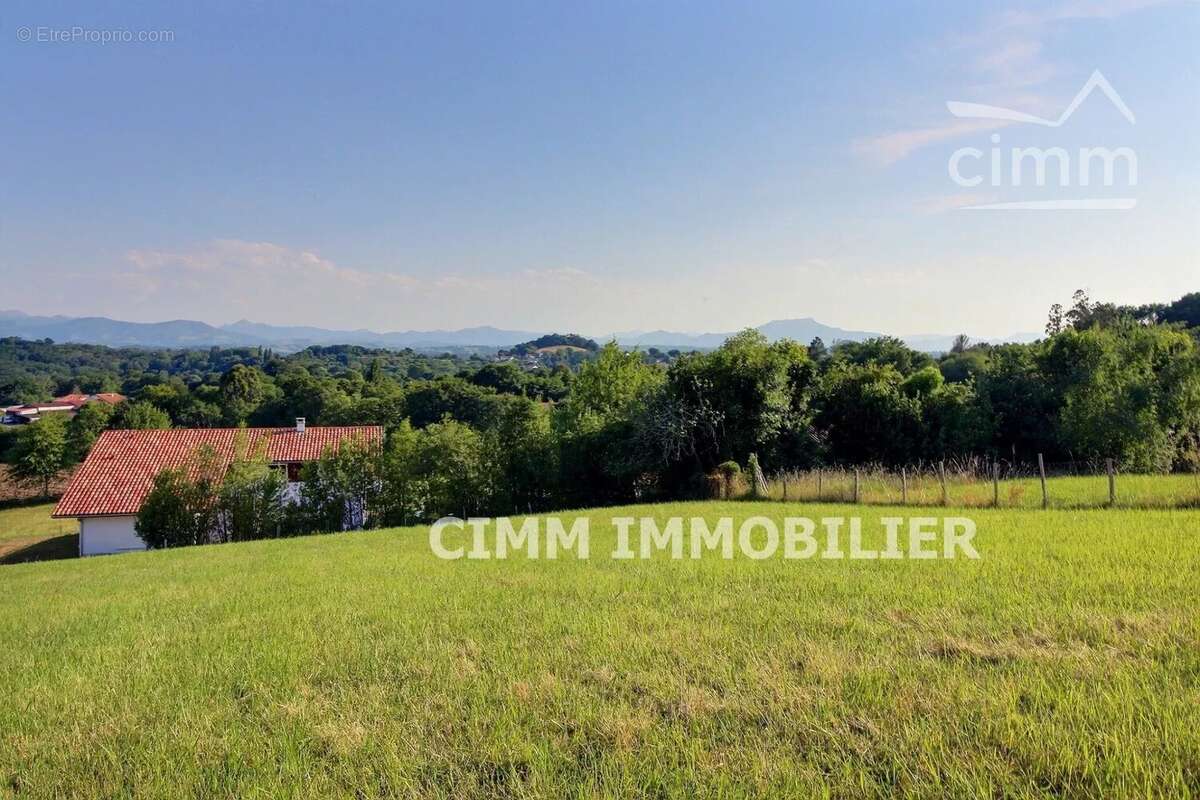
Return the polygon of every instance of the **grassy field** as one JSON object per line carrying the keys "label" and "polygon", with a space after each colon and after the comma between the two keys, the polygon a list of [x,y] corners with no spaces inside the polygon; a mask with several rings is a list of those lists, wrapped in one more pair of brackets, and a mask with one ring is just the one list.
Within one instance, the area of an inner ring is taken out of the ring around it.
{"label": "grassy field", "polygon": [[0,564],[37,560],[73,557],[78,555],[78,523],[72,519],[51,519],[54,503],[44,503],[0,509]]}
{"label": "grassy field", "polygon": [[[1115,477],[1116,508],[1200,508],[1200,475],[1190,474],[1150,475],[1122,474]],[[947,480],[947,503],[952,506],[977,508],[988,507],[1038,509],[1042,507],[1041,483],[1035,475],[1001,480],[996,488],[989,480],[950,474]],[[1047,479],[1048,507],[1061,509],[1101,508],[1110,505],[1107,475],[1084,476],[1056,476]],[[853,472],[841,470],[824,470],[819,479],[815,471],[793,474],[788,479],[788,496],[790,500],[833,502],[850,502],[855,494]],[[904,496],[900,474],[866,469],[860,473],[859,498],[865,504],[900,505]],[[936,475],[926,472],[908,477],[908,500],[910,505],[933,505],[942,503],[941,483]],[[777,477],[768,482],[769,496],[779,499],[783,498],[783,481]]]}
{"label": "grassy field", "polygon": [[593,512],[591,560],[440,561],[432,557],[424,527],[2,567],[0,605],[0,797],[402,797],[791,796],[884,797],[1197,796],[1200,785],[1200,511],[972,511],[980,560],[888,561],[610,560],[612,515],[862,515],[868,543],[879,543],[876,521],[886,508],[735,503],[674,504]]}

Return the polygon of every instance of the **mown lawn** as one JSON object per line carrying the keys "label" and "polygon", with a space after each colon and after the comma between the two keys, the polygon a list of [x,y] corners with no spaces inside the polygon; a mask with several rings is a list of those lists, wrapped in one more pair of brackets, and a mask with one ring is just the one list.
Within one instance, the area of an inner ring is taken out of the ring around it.
{"label": "mown lawn", "polygon": [[588,797],[603,796],[1069,797],[1196,796],[1200,782],[1200,511],[972,511],[981,559],[952,561],[612,560],[611,516],[862,515],[869,543],[880,543],[875,521],[895,508],[698,503],[593,511],[591,560],[438,561],[430,553],[426,528],[325,536],[0,568],[0,793],[18,797]]}

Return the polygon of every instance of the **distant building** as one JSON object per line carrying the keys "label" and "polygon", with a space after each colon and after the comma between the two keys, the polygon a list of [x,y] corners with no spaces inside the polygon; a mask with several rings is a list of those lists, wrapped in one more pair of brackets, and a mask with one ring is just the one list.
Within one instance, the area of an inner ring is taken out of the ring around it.
{"label": "distant building", "polygon": [[54,398],[55,404],[66,405],[70,405],[77,409],[90,402],[102,402],[111,405],[116,405],[126,400],[125,396],[118,393],[95,393],[91,394],[73,393]]}
{"label": "distant building", "polygon": [[25,404],[9,407],[4,410],[3,424],[26,424],[35,421],[44,415],[58,413],[73,415],[77,409],[76,406],[66,403],[53,402],[44,404]]}
{"label": "distant building", "polygon": [[35,421],[45,414],[62,413],[73,416],[81,407],[91,402],[102,402],[114,406],[124,401],[126,397],[118,393],[102,393],[90,394],[74,393],[61,396],[47,403],[17,405],[5,409],[1,423],[6,424],[25,424]]}
{"label": "distant building", "polygon": [[186,464],[205,445],[227,466],[235,459],[240,439],[252,452],[266,440],[265,453],[272,466],[286,472],[288,497],[298,498],[301,465],[320,458],[327,448],[336,451],[343,441],[355,439],[382,444],[383,430],[380,426],[307,427],[301,417],[294,428],[111,430],[102,433],[70,481],[52,516],[56,518],[78,518],[80,523],[80,555],[85,556],[146,549],[146,545],[135,532],[134,521],[159,472]]}

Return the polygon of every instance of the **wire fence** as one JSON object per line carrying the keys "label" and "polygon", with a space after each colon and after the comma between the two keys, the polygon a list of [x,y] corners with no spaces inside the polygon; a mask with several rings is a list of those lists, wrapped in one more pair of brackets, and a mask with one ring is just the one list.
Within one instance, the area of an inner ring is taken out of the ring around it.
{"label": "wire fence", "polygon": [[[1123,473],[1116,460],[1047,462],[1040,457],[1033,464],[974,458],[890,468],[871,466],[785,471],[766,477],[756,493],[770,499],[793,502],[830,502],[892,505],[1021,508],[1200,508],[1200,473],[1144,474]],[[748,476],[726,493],[735,496],[754,496],[752,476]]]}

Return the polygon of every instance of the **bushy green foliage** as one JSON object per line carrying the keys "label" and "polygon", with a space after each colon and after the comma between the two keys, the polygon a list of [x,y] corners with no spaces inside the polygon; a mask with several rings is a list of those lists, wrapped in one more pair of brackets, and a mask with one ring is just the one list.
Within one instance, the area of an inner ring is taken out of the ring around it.
{"label": "bushy green foliage", "polygon": [[863,365],[845,362],[835,362],[822,385],[819,401],[818,425],[823,432],[833,459],[850,463],[865,463],[870,462],[899,463],[916,459],[922,437],[922,399],[903,391],[904,376],[894,365],[870,363]]}
{"label": "bushy green foliage", "polygon": [[127,401],[118,406],[110,421],[110,427],[118,429],[166,429],[171,427],[171,420],[169,414],[148,401],[131,402]]}
{"label": "bushy green foliage", "polygon": [[575,334],[559,334],[555,333],[542,336],[530,341],[519,344],[503,352],[518,355],[531,353],[544,348],[571,347],[594,352],[600,349],[599,345],[594,340]]}
{"label": "bushy green foliage", "polygon": [[[705,494],[717,464],[758,456],[765,472],[868,463],[895,465],[977,455],[1030,465],[1040,452],[1048,462],[1116,460],[1121,470],[1183,469],[1200,436],[1200,386],[1196,330],[1190,330],[1197,294],[1169,304],[1130,308],[1098,303],[1080,292],[1050,320],[1055,335],[1033,344],[993,346],[958,338],[951,353],[935,359],[889,337],[834,345],[769,342],[757,331],[744,331],[708,353],[628,352],[612,343],[586,354],[575,373],[566,366],[528,369],[529,362],[431,356],[347,346],[314,348],[286,356],[255,348],[152,352],[0,339],[0,393],[71,389],[119,388],[131,398],[108,419],[108,427],[291,426],[297,416],[314,425],[382,425],[398,444],[389,445],[381,515],[400,523],[444,513],[506,513]],[[68,460],[82,458],[102,425],[100,407],[88,407],[70,427]],[[338,505],[331,500],[322,527],[334,524]],[[560,336],[539,343],[552,348],[575,340]],[[449,468],[437,465],[438,447],[445,446]]]}
{"label": "bushy green foliage", "polygon": [[47,414],[36,421],[23,426],[17,436],[10,458],[12,475],[20,482],[38,485],[42,496],[49,496],[49,483],[71,464],[71,451],[68,441],[67,420],[60,414]]}
{"label": "bushy green foliage", "polygon": [[342,441],[334,452],[331,448],[317,460],[306,464],[302,472],[301,509],[309,531],[327,532],[378,526],[380,520],[376,512],[380,508],[383,489],[378,448],[361,439],[349,438]]}
{"label": "bushy green foliage", "polygon": [[832,355],[834,360],[860,366],[872,364],[893,367],[902,375],[907,376],[920,369],[933,364],[933,360],[928,354],[912,350],[897,338],[886,336],[859,342],[841,342],[834,347]]}
{"label": "bushy green foliage", "polygon": [[1082,332],[1066,331],[1051,342],[1046,355],[1047,361],[1071,361],[1074,366],[1062,388],[1061,436],[1063,445],[1072,453],[1092,460],[1115,456],[1129,471],[1156,472],[1167,471],[1180,459],[1179,438],[1196,429],[1197,408],[1194,401],[1200,391],[1200,362],[1195,341],[1183,331],[1130,324],[1118,330],[1094,328]]}
{"label": "bushy green foliage", "polygon": [[161,471],[155,478],[150,492],[144,501],[135,519],[135,531],[151,550],[202,544],[217,540],[220,515],[219,498],[221,471],[216,455],[209,449],[201,448],[186,465]]}
{"label": "bushy green foliage", "polygon": [[767,463],[808,462],[817,456],[811,428],[813,418],[812,397],[817,370],[805,347],[787,340],[771,343],[758,331],[747,330],[731,338],[715,351],[684,356],[669,370],[667,391],[679,409],[678,416],[696,421],[694,429],[686,434],[688,441],[684,449],[694,454],[703,472],[709,472],[716,463],[729,459],[746,461],[751,452],[761,453]]}
{"label": "bushy green foliage", "polygon": [[108,427],[115,412],[113,406],[103,402],[90,402],[81,407],[68,425],[68,446],[71,459],[75,461],[83,460],[100,434]]}
{"label": "bushy green foliage", "polygon": [[223,541],[237,541],[272,538],[293,532],[286,518],[283,494],[286,486],[286,478],[282,469],[272,468],[266,456],[267,439],[261,439],[256,450],[252,451],[244,436],[235,443],[236,457],[223,476],[217,498],[220,513],[217,523],[219,539]]}
{"label": "bushy green foliage", "polygon": [[639,423],[664,385],[664,374],[660,369],[647,365],[637,353],[623,351],[612,342],[600,349],[597,358],[581,367],[568,398],[555,409],[554,427],[559,449],[561,500],[569,505],[597,502],[609,503],[638,495],[639,478],[645,472],[643,455],[639,440]]}

